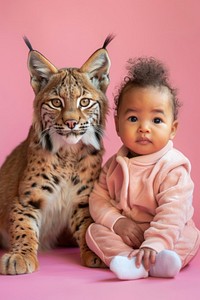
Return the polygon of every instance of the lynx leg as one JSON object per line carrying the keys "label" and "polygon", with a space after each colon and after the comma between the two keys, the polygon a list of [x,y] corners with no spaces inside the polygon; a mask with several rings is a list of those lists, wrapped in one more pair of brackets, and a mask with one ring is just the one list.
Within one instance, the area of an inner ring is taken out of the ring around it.
{"label": "lynx leg", "polygon": [[[105,268],[106,266],[96,254],[90,250],[86,243],[85,234],[86,236],[86,231],[89,226],[93,221],[89,213],[88,203],[86,202],[80,202],[74,210],[74,212],[72,216],[72,229],[73,235],[76,240],[78,245],[79,245],[80,251],[81,260],[83,265],[92,268]],[[73,224],[76,224],[76,227],[74,228]]]}
{"label": "lynx leg", "polygon": [[38,264],[37,254],[38,246],[38,234],[39,230],[38,219],[37,213],[29,208],[28,213],[26,208],[18,205],[18,207],[13,208],[10,215],[9,224],[10,243],[9,252],[3,255],[0,262],[0,272],[3,274],[15,275],[20,274],[31,273],[38,269]]}

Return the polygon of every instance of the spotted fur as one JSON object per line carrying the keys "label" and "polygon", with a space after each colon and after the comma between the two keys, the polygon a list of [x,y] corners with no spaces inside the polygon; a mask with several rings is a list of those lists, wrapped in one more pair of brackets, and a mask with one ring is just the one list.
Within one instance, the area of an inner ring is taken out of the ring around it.
{"label": "spotted fur", "polygon": [[104,265],[99,258],[92,252],[88,248],[85,241],[85,231],[92,221],[88,210],[88,197],[99,174],[102,160],[103,148],[102,140],[108,104],[105,94],[109,81],[110,60],[107,52],[106,47],[113,37],[108,35],[103,46],[91,55],[81,68],[68,68],[58,69],[40,53],[33,49],[29,41],[25,38],[26,43],[30,50],[28,58],[28,66],[30,74],[32,87],[35,93],[33,119],[27,139],[14,149],[5,161],[0,170],[0,244],[7,249],[7,253],[2,256],[0,263],[0,273],[5,274],[18,274],[31,273],[38,268],[37,252],[39,248],[50,248],[60,244],[69,245],[79,245],[83,265],[90,267],[99,267]]}

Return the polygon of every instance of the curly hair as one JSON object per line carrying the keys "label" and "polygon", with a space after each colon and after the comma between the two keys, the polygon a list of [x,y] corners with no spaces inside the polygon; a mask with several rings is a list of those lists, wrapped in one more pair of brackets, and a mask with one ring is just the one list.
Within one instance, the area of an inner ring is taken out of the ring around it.
{"label": "curly hair", "polygon": [[178,112],[181,105],[180,101],[177,97],[177,90],[170,85],[168,71],[162,62],[152,57],[141,57],[137,58],[128,60],[128,64],[126,68],[128,72],[120,86],[117,93],[114,98],[115,110],[117,113],[119,105],[124,94],[129,90],[135,87],[137,88],[139,87],[143,88],[151,86],[158,87],[167,87],[170,93],[172,98],[173,110],[174,120],[176,120],[178,116]]}

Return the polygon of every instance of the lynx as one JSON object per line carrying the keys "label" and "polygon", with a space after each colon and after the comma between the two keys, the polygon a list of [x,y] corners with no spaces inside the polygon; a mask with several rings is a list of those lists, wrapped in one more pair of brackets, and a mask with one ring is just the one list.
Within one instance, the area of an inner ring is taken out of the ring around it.
{"label": "lynx", "polygon": [[110,34],[104,42],[103,47],[94,52],[80,68],[66,68],[58,69],[46,58],[40,53],[33,49],[28,39],[23,38],[29,48],[28,63],[32,87],[35,94],[33,106],[33,120],[26,140],[16,147],[6,159],[0,170],[0,245],[8,250],[2,257],[0,263],[0,273],[5,274],[19,274],[30,273],[38,269],[38,250],[55,247],[60,244],[79,246],[82,264],[89,267],[100,267],[104,266],[100,259],[87,247],[85,240],[85,233],[92,220],[89,213],[88,198],[100,171],[104,149],[102,140],[108,108],[108,101],[105,94],[109,83],[110,60],[106,48],[113,38]]}

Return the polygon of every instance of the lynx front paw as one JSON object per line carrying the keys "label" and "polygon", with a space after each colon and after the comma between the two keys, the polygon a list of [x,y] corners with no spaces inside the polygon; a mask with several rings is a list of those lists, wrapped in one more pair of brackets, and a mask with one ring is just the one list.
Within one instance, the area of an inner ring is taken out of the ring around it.
{"label": "lynx front paw", "polygon": [[0,264],[0,270],[1,274],[8,275],[14,275],[30,273],[34,272],[38,267],[38,262],[37,257],[33,254],[26,255],[15,253],[17,254],[13,254],[7,253],[2,256]]}
{"label": "lynx front paw", "polygon": [[97,255],[90,250],[89,249],[86,251],[83,252],[85,253],[81,253],[81,257],[83,265],[91,268],[107,268],[107,267]]}

